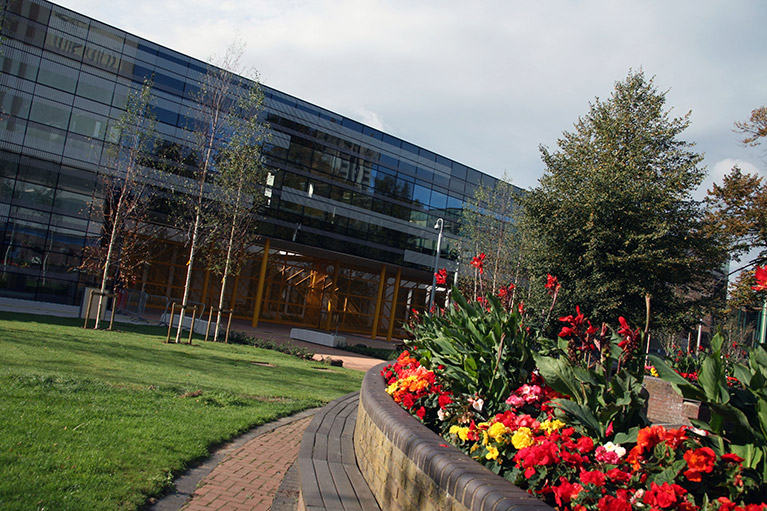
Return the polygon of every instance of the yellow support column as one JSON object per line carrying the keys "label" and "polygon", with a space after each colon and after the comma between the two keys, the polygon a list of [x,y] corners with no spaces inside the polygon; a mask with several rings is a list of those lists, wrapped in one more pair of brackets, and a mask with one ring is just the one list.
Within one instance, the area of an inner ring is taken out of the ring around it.
{"label": "yellow support column", "polygon": [[395,322],[396,318],[396,309],[398,297],[399,290],[401,281],[401,268],[398,267],[395,280],[395,285],[393,293],[391,309],[388,327],[387,332],[387,341],[391,341],[392,336]]}
{"label": "yellow support column", "polygon": [[382,265],[381,272],[378,289],[375,311],[375,314],[373,320],[373,325],[371,335],[371,339],[375,339],[377,336],[378,327],[379,323],[379,318],[382,307],[382,302],[383,294],[386,283],[386,265]]}
{"label": "yellow support column", "polygon": [[204,304],[206,303],[208,292],[210,276],[210,270],[206,268],[204,279],[202,295],[200,302]]}
{"label": "yellow support column", "polygon": [[264,248],[259,275],[259,279],[258,283],[252,320],[252,325],[255,329],[258,325],[259,316],[261,308],[266,276],[270,246],[270,238],[265,240]]}
{"label": "yellow support column", "polygon": [[240,272],[235,277],[232,290],[229,308],[224,305],[224,307],[229,309],[234,310],[236,303],[236,298],[240,281]]}
{"label": "yellow support column", "polygon": [[327,311],[327,315],[326,319],[325,330],[329,331],[331,330],[332,314],[334,309],[333,304],[336,298],[337,284],[338,280],[339,266],[339,262],[335,260],[334,265],[334,271],[332,279],[332,283],[328,300]]}

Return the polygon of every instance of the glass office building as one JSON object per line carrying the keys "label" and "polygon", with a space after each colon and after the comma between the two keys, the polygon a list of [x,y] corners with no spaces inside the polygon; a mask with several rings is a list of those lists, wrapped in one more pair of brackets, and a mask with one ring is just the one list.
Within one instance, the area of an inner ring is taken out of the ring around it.
{"label": "glass office building", "polygon": [[[236,317],[384,336],[401,335],[400,325],[413,310],[426,307],[431,284],[437,236],[435,221],[443,217],[445,227],[441,253],[442,265],[452,269],[459,245],[458,222],[465,201],[480,183],[493,187],[495,178],[400,139],[263,85],[265,99],[264,120],[270,124],[271,140],[264,149],[269,175],[265,217],[258,228],[262,237],[240,275],[227,287]],[[3,22],[0,76],[0,252],[2,259],[0,296],[79,305],[86,287],[94,284],[96,278],[78,271],[85,245],[97,243],[103,223],[92,207],[98,196],[99,176],[110,163],[105,149],[110,123],[121,116],[129,91],[139,89],[146,77],[153,77],[153,99],[159,145],[183,148],[190,138],[187,127],[207,64],[43,0],[6,0]],[[131,287],[152,297],[150,305],[181,298],[189,249],[172,237],[156,240],[149,266]],[[219,279],[202,265],[194,270],[193,301],[217,304]]]}

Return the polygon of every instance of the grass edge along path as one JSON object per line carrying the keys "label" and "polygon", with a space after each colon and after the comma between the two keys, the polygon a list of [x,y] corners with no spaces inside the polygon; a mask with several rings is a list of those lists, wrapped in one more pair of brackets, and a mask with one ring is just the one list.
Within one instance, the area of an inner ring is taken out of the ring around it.
{"label": "grass edge along path", "polygon": [[0,313],[0,508],[5,510],[86,509],[140,509],[150,497],[160,494],[172,485],[173,476],[209,455],[210,449],[256,426],[321,404],[358,389],[364,374],[253,347],[196,341],[193,345],[164,344],[162,328],[122,325],[115,332],[84,330],[76,319]]}

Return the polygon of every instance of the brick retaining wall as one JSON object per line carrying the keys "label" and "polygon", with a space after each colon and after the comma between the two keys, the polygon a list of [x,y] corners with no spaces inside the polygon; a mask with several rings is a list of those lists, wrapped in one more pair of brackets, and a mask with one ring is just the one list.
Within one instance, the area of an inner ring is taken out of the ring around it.
{"label": "brick retaining wall", "polygon": [[355,451],[359,468],[382,509],[397,511],[425,510],[470,511],[551,511],[551,507],[495,474],[454,447],[447,445],[444,439],[432,432],[393,401],[385,391],[385,383],[379,372],[388,362],[368,370],[363,381],[354,438]]}

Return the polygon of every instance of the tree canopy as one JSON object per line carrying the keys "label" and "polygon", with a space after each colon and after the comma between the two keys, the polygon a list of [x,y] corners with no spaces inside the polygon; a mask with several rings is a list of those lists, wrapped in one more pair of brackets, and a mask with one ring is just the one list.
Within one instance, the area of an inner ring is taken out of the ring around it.
{"label": "tree canopy", "polygon": [[620,315],[637,324],[644,324],[646,295],[651,295],[653,325],[660,326],[679,321],[685,314],[696,321],[699,316],[691,307],[709,297],[715,280],[714,272],[725,261],[721,245],[703,225],[703,207],[691,196],[706,174],[700,163],[704,157],[692,150],[693,144],[679,138],[690,123],[690,114],[673,118],[665,108],[666,97],[641,71],[629,73],[626,79],[617,83],[608,100],[594,100],[585,116],[578,119],[572,132],[564,132],[555,152],[542,145],[540,149],[546,168],[538,186],[524,197],[525,216],[524,227],[542,246],[531,256],[532,271],[538,275],[555,274],[562,284],[560,311],[571,311],[578,305],[594,320],[615,323]]}

